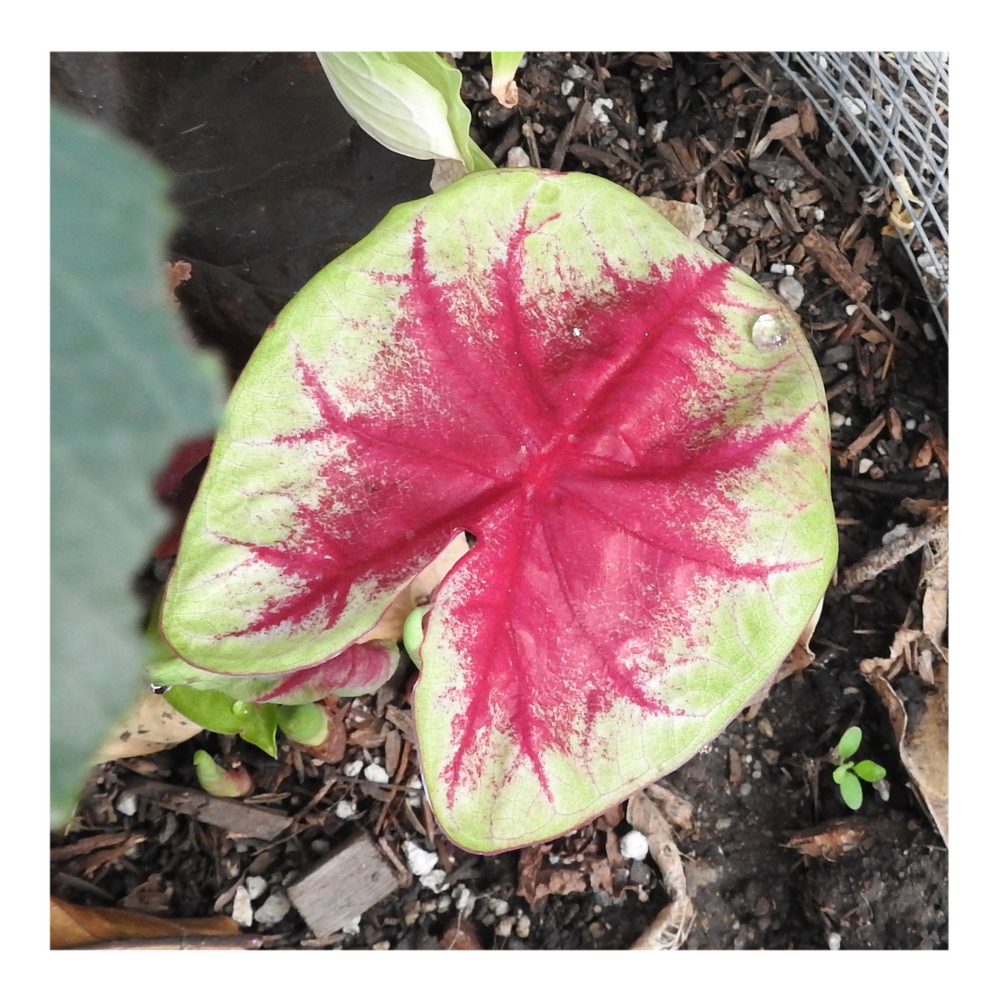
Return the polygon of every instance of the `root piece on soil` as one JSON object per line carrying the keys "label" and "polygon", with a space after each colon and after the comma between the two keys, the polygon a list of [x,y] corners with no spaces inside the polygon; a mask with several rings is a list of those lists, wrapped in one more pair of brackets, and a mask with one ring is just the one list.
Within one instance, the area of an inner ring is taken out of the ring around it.
{"label": "root piece on soil", "polygon": [[633,794],[628,803],[627,816],[629,823],[648,838],[651,855],[661,872],[665,888],[672,897],[672,902],[659,913],[653,922],[632,946],[632,950],[678,950],[686,940],[694,921],[694,907],[689,897],[681,855],[674,841],[671,824],[661,807],[642,791]]}

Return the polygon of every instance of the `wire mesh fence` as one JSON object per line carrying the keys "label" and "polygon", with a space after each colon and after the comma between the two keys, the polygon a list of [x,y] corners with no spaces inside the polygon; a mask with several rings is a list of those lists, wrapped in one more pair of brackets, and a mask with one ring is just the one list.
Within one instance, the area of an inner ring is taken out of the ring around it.
{"label": "wire mesh fence", "polygon": [[770,53],[792,81],[807,95],[853,161],[866,184],[890,182],[895,194],[889,221],[919,277],[939,330],[947,340],[948,252],[948,53],[881,52],[815,53]]}

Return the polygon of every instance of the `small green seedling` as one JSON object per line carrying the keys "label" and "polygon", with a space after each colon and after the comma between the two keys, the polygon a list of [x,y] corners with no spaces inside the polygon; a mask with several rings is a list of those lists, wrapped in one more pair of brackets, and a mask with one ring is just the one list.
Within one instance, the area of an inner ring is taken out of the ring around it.
{"label": "small green seedling", "polygon": [[878,781],[885,777],[886,773],[884,768],[870,760],[863,760],[856,763],[848,758],[852,757],[859,747],[862,739],[862,731],[858,726],[848,728],[840,739],[836,753],[837,765],[833,773],[833,778],[840,788],[841,797],[846,805],[853,810],[859,809],[863,800],[863,793],[860,779],[870,783]]}

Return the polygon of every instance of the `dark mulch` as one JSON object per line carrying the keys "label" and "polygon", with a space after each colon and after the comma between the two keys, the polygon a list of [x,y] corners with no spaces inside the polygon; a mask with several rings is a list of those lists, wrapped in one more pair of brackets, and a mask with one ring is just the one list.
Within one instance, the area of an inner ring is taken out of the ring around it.
{"label": "dark mulch", "polygon": [[[897,244],[882,234],[889,190],[863,191],[821,124],[813,128],[799,95],[763,55],[532,54],[520,76],[523,103],[515,111],[502,108],[488,94],[488,60],[470,52],[459,59],[476,138],[497,163],[518,146],[533,165],[601,174],[634,191],[702,205],[707,222],[700,240],[767,285],[777,286],[789,264],[805,295],[799,312],[828,387],[834,435],[833,494],[840,531],[841,570],[880,546],[884,534],[898,524],[921,523],[902,501],[947,499],[947,346],[924,329],[929,315]],[[398,861],[404,837],[438,850],[448,881],[438,893],[413,880],[364,914],[357,933],[334,935],[323,947],[437,949],[458,919],[485,949],[617,949],[629,947],[668,901],[651,861],[601,866],[628,825],[616,811],[545,848],[543,865],[588,873],[590,889],[528,902],[517,892],[525,851],[480,858],[453,848],[403,793],[362,780],[331,782],[351,760],[387,762],[402,785],[416,772],[415,754],[406,738],[407,676],[388,689],[354,703],[344,761],[326,765],[284,746],[277,762],[240,741],[205,733],[174,750],[98,768],[68,831],[53,834],[52,893],[75,903],[123,905],[178,917],[228,912],[237,884],[259,875],[273,894],[359,828],[369,829]],[[918,553],[848,594],[829,594],[812,643],[818,662],[777,685],[754,717],[740,717],[696,757],[663,781],[694,804],[694,828],[678,834],[697,915],[686,948],[906,948],[947,948],[947,852],[909,786],[884,708],[857,668],[865,657],[884,656],[905,618],[920,624]],[[425,195],[429,166],[391,156],[329,111],[331,97],[312,56],[55,56],[54,96],[96,114],[146,144],[177,176],[176,199],[186,219],[172,249],[195,266],[181,293],[194,334],[221,350],[235,374],[278,308],[326,261],[365,233],[394,202]],[[194,788],[192,753],[198,748],[239,754],[257,782],[257,802],[297,819],[278,840],[238,837],[139,797],[133,816],[121,813],[124,790],[140,775]],[[822,759],[850,724],[863,727],[865,754],[888,768],[889,800],[869,792],[859,814],[866,834],[860,847],[836,860],[808,857],[785,845],[805,829],[850,816]],[[312,936],[294,910],[266,932],[266,947],[308,947]],[[776,122],[801,111],[799,129],[748,165],[747,151]],[[817,232],[838,248],[851,266],[838,285],[809,249]],[[159,560],[142,574],[150,593],[169,567]],[[344,798],[358,807],[355,816],[340,820],[333,809]],[[850,447],[880,417],[886,422],[863,447]],[[99,835],[92,849],[72,854],[67,847]],[[606,121],[587,115],[596,98]],[[853,302],[843,284],[863,292]]]}

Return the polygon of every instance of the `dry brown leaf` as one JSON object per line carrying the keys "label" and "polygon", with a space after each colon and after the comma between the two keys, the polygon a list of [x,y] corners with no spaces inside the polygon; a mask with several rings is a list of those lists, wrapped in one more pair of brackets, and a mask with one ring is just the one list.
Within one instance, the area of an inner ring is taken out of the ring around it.
{"label": "dry brown leaf", "polygon": [[826,860],[834,860],[862,846],[873,838],[868,823],[860,817],[837,818],[805,831],[790,836],[788,841],[782,846],[794,849],[807,856],[822,858]]}
{"label": "dry brown leaf", "polygon": [[[240,927],[228,916],[219,916],[207,918],[170,919],[109,907],[88,907],[71,904],[50,896],[50,948],[54,950],[79,947],[107,942],[137,939],[173,939],[189,937],[226,937],[240,934]],[[184,947],[181,943],[175,943],[174,948]]]}
{"label": "dry brown leaf", "polygon": [[93,765],[124,758],[144,755],[171,748],[201,732],[202,728],[176,710],[161,696],[146,688],[137,702],[100,748],[91,761]]}
{"label": "dry brown leaf", "polygon": [[665,816],[672,825],[681,829],[688,830],[693,829],[693,807],[691,803],[673,790],[657,783],[647,786],[644,790],[649,797],[655,800],[661,813]]}
{"label": "dry brown leaf", "polygon": [[[898,631],[887,658],[874,658],[861,661],[859,668],[879,695],[886,708],[899,746],[900,758],[913,782],[913,786],[946,845],[948,841],[948,671],[947,650],[940,650],[923,632],[905,628]],[[923,710],[912,724],[903,700],[889,681],[911,665],[916,673],[920,656],[930,650],[935,688],[924,696]]]}
{"label": "dry brown leaf", "polygon": [[661,871],[664,885],[673,901],[660,912],[655,920],[632,946],[632,950],[677,950],[682,946],[694,922],[694,908],[689,896],[681,855],[674,841],[671,824],[657,803],[641,790],[628,800],[627,815],[628,822],[647,837],[651,856]]}
{"label": "dry brown leaf", "polygon": [[530,906],[549,894],[561,895],[573,892],[586,892],[589,887],[583,871],[578,867],[551,866],[546,868],[542,867],[543,861],[549,849],[549,845],[543,844],[525,848],[521,853],[517,894],[523,896]]}

